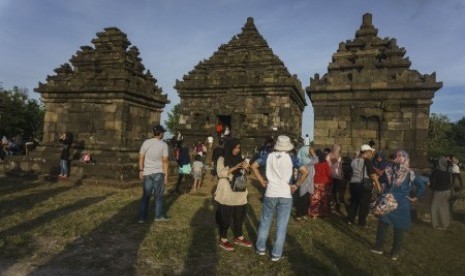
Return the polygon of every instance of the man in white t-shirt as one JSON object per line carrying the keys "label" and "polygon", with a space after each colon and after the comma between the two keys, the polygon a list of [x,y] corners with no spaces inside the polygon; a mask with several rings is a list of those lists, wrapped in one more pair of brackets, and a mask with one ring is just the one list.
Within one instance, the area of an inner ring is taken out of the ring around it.
{"label": "man in white t-shirt", "polygon": [[168,145],[162,140],[165,130],[161,125],[156,125],[153,129],[153,138],[148,139],[142,144],[139,155],[139,178],[143,180],[143,193],[141,201],[138,223],[143,223],[146,221],[148,214],[148,208],[152,192],[154,193],[155,205],[155,222],[170,220],[162,214],[163,208],[163,200],[164,184],[167,183],[168,177],[168,167],[169,163],[168,156]]}
{"label": "man in white t-shirt", "polygon": [[[309,173],[304,164],[301,164],[298,157],[289,153],[294,147],[289,137],[282,135],[277,138],[274,148],[275,151],[265,156],[261,156],[252,164],[251,168],[261,185],[266,188],[257,239],[256,246],[258,255],[265,255],[266,249],[266,244],[269,234],[269,232],[274,213],[276,212],[276,238],[272,252],[271,261],[277,261],[281,258],[286,235],[287,227],[292,207],[292,195],[304,181],[307,177]],[[292,183],[294,167],[299,170],[299,177],[296,183]],[[265,180],[258,169],[261,166],[266,166],[266,176],[267,180]]]}

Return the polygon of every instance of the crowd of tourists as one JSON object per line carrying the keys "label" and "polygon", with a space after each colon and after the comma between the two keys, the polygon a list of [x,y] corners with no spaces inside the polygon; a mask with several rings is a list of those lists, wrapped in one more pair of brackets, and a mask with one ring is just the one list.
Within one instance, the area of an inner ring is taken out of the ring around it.
{"label": "crowd of tourists", "polygon": [[[370,143],[361,145],[359,150],[350,158],[341,154],[341,146],[336,144],[331,148],[316,149],[307,142],[298,149],[288,136],[281,135],[267,140],[252,159],[245,158],[241,152],[241,140],[231,137],[218,141],[218,146],[214,149],[209,145],[208,150],[213,150],[212,157],[213,171],[217,184],[213,197],[216,204],[215,218],[218,225],[220,248],[232,252],[235,246],[254,247],[258,255],[265,255],[270,252],[272,261],[278,261],[282,258],[288,224],[295,206],[295,221],[302,223],[318,219],[327,219],[334,213],[345,220],[348,226],[357,225],[364,228],[370,228],[367,219],[371,212],[377,219],[376,239],[370,251],[375,254],[383,254],[388,229],[393,226],[393,241],[389,256],[393,260],[397,260],[401,251],[406,230],[412,225],[410,206],[423,197],[427,186],[433,191],[433,200],[431,205],[432,225],[435,229],[444,230],[449,226],[450,220],[449,202],[451,189],[456,181],[457,190],[463,187],[458,160],[453,156],[439,158],[438,164],[428,178],[410,168],[409,154],[403,150],[399,150],[387,157]],[[139,161],[140,177],[143,181],[143,193],[139,216],[139,223],[144,223],[147,218],[148,202],[153,191],[155,198],[155,221],[165,221],[169,219],[163,213],[162,195],[168,172],[168,145],[162,141],[164,130],[160,125],[153,129],[154,138],[146,140],[141,148]],[[177,193],[184,178],[194,177],[194,189],[199,189],[205,163],[204,157],[207,150],[201,141],[191,150],[183,145],[180,133],[175,153],[179,168],[179,175],[175,190]],[[243,234],[243,225],[246,217],[248,200],[247,177],[250,173],[254,174],[260,185],[264,188],[263,202],[256,242],[249,241]],[[273,248],[266,248],[273,219],[276,223]],[[232,243],[228,238],[229,227],[232,229],[233,237]],[[191,151],[195,152],[193,164],[191,162]]]}

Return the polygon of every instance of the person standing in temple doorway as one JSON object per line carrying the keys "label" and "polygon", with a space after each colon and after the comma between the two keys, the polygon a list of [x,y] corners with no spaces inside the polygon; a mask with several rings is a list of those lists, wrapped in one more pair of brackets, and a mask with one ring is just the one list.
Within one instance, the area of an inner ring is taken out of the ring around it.
{"label": "person standing in temple doorway", "polygon": [[218,121],[217,125],[216,126],[216,131],[218,140],[220,140],[223,132],[223,126],[221,122],[222,121]]}
{"label": "person standing in temple doorway", "polygon": [[214,138],[213,135],[209,135],[207,138],[208,146],[208,150],[210,153],[213,147]]}
{"label": "person standing in temple doorway", "polygon": [[308,134],[306,134],[304,140],[304,146],[310,146],[310,139]]}
{"label": "person standing in temple doorway", "polygon": [[142,145],[139,154],[139,177],[143,182],[143,194],[141,200],[138,223],[144,223],[147,218],[150,199],[153,191],[155,200],[155,221],[167,221],[170,219],[162,214],[163,210],[163,198],[164,186],[168,179],[168,167],[169,163],[168,154],[168,145],[162,140],[166,130],[160,125],[156,125],[153,129],[153,138],[147,139]]}

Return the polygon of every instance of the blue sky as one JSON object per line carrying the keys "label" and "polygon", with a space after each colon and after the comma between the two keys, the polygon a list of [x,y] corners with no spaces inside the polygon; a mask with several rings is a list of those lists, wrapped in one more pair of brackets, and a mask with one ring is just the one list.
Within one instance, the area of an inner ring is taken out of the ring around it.
{"label": "blue sky", "polygon": [[[0,82],[6,90],[16,86],[27,88],[34,97],[39,98],[33,91],[39,81],[44,82],[47,75],[54,74],[53,70],[70,59],[82,45],[92,45],[91,40],[106,27],[115,26],[127,34],[131,43],[139,48],[144,65],[158,79],[158,83],[171,101],[163,113],[162,120],[166,119],[166,113],[180,100],[173,87],[176,79],[182,79],[200,60],[208,58],[224,43],[240,32],[248,17],[253,17],[255,24],[270,46],[286,65],[291,74],[297,74],[304,88],[309,85],[309,79],[316,73],[325,74],[333,53],[337,50],[339,42],[354,38],[355,32],[359,27],[364,13],[369,12],[373,14],[373,24],[378,28],[380,37],[397,38],[398,46],[405,47],[413,68],[423,74],[437,73],[437,80],[443,82],[443,87],[435,96],[431,112],[446,114],[453,122],[465,116],[465,56],[463,52],[465,41],[465,3],[461,0],[377,0],[286,0],[129,0],[0,0]],[[305,109],[302,132],[313,134],[313,110],[307,97],[308,105]]]}

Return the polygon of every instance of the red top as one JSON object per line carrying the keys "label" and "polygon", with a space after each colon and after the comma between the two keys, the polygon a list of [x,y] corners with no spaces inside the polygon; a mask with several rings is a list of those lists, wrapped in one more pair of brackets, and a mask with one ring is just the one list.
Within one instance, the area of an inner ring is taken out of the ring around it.
{"label": "red top", "polygon": [[314,181],[315,184],[332,184],[331,171],[329,164],[325,161],[326,162],[320,162],[314,165],[315,172]]}
{"label": "red top", "polygon": [[222,131],[223,126],[220,124],[219,123],[216,127],[216,129],[217,133],[221,133]]}

